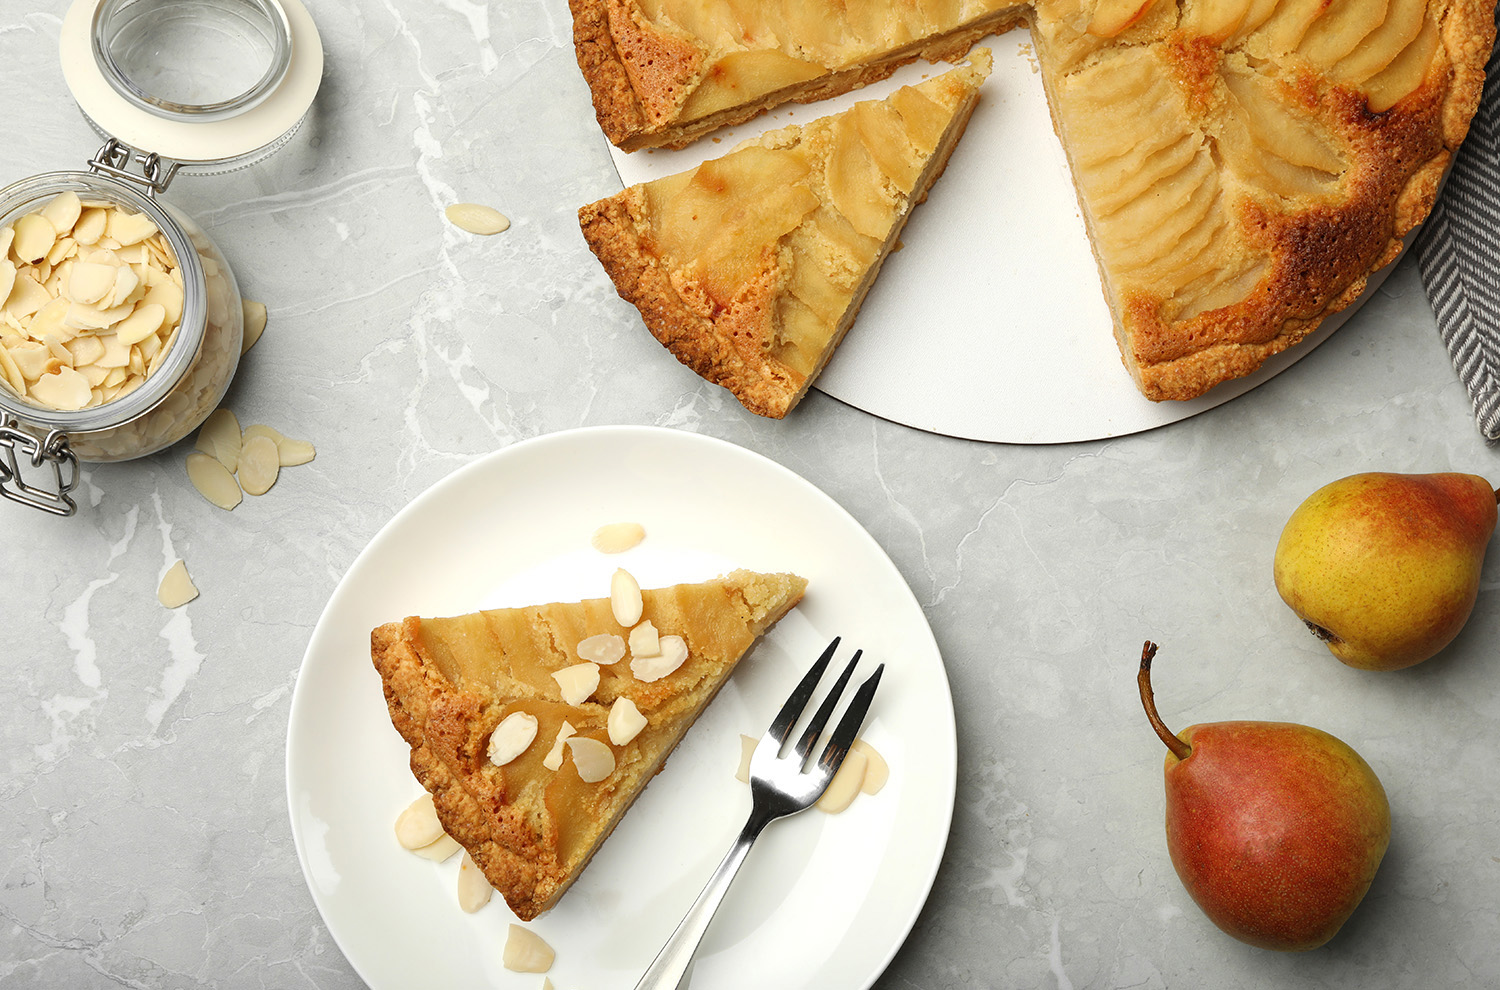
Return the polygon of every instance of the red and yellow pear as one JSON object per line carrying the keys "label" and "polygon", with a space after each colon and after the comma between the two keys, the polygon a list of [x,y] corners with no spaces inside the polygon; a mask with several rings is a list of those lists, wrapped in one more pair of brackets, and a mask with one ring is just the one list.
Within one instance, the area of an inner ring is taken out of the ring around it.
{"label": "red and yellow pear", "polygon": [[1497,523],[1497,492],[1481,477],[1459,473],[1425,474],[1363,473],[1337,480],[1312,493],[1291,515],[1281,535],[1274,556],[1274,581],[1280,596],[1342,662],[1361,669],[1392,670],[1411,666],[1434,656],[1455,638],[1467,621],[1476,600],[1484,555]]}
{"label": "red and yellow pear", "polygon": [[1390,812],[1385,792],[1371,768],[1352,748],[1330,734],[1308,726],[1284,722],[1232,721],[1193,725],[1174,735],[1163,723],[1155,708],[1149,671],[1157,646],[1145,643],[1137,682],[1148,719],[1169,750],[1165,760],[1166,834],[1170,859],[1187,891],[1212,922],[1228,934],[1255,947],[1284,951],[1307,951],[1327,943],[1353,913],[1370,886],[1390,841]]}

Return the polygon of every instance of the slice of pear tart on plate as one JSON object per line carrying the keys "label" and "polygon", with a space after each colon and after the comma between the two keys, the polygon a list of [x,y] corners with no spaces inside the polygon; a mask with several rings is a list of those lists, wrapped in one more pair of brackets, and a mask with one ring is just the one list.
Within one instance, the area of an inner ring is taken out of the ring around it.
{"label": "slice of pear tart on plate", "polygon": [[642,591],[640,623],[650,622],[660,640],[658,655],[631,658],[624,643],[631,630],[618,622],[610,598],[492,610],[445,618],[409,618],[379,626],[371,635],[371,658],[382,679],[391,721],[411,748],[411,771],[430,793],[443,827],[469,854],[519,919],[527,922],[553,906],[573,882],[759,636],[799,602],[807,582],[794,574],[762,574],[741,569],[710,581]]}

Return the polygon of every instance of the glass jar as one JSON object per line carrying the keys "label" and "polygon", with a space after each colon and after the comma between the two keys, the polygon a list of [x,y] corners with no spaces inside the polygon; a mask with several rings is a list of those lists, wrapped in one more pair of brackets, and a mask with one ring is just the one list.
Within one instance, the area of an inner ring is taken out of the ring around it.
{"label": "glass jar", "polygon": [[0,378],[0,495],[61,516],[77,511],[70,493],[78,482],[78,462],[120,461],[148,455],[187,437],[218,406],[237,368],[243,337],[243,309],[235,278],[217,245],[188,217],[158,198],[179,172],[211,174],[247,166],[277,149],[295,133],[311,105],[321,77],[322,50],[317,31],[300,0],[75,0],[65,16],[59,44],[66,81],[87,122],[107,140],[85,172],[48,172],[0,188],[0,228],[40,208],[64,191],[149,218],[169,243],[183,281],[183,307],[176,335],[166,355],[137,388],[90,408],[64,412],[26,400]]}

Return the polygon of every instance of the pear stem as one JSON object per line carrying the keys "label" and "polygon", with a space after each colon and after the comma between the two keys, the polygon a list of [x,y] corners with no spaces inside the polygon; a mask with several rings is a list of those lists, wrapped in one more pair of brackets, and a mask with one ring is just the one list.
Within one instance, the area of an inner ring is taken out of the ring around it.
{"label": "pear stem", "polygon": [[1150,680],[1150,671],[1151,663],[1157,651],[1157,645],[1148,640],[1143,645],[1139,671],[1137,680],[1142,703],[1149,721],[1159,737],[1178,760],[1186,760],[1192,753],[1191,746],[1169,730],[1160,717],[1154,702],[1154,696]]}

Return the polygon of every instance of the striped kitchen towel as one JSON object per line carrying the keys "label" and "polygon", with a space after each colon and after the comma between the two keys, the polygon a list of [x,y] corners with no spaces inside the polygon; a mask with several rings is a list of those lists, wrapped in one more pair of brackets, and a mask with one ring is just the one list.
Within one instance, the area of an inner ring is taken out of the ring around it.
{"label": "striped kitchen towel", "polygon": [[1459,376],[1472,400],[1479,430],[1491,443],[1500,439],[1500,48],[1498,44],[1489,62],[1481,104],[1455,160],[1445,188],[1416,243],[1421,276],[1441,334]]}

